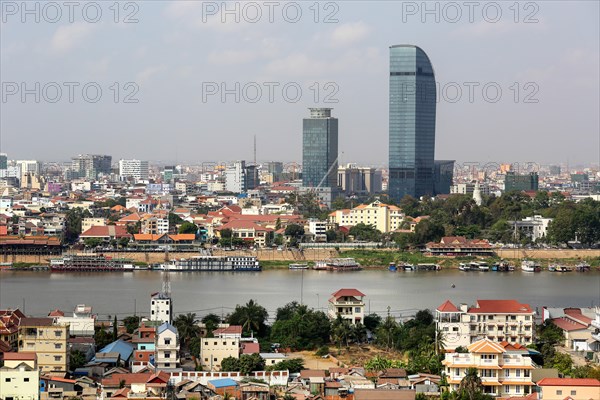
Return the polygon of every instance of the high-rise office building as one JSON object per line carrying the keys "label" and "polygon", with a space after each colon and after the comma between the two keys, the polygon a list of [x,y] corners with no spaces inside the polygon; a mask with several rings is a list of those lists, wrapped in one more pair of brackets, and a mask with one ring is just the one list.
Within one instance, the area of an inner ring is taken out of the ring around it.
{"label": "high-rise office building", "polygon": [[303,166],[302,179],[304,187],[329,187],[333,188],[337,187],[338,153],[338,119],[331,117],[331,108],[310,108],[310,118],[303,118]]}
{"label": "high-rise office building", "polygon": [[225,190],[234,193],[244,193],[247,189],[247,185],[246,174],[247,170],[245,161],[237,161],[227,165],[225,173]]}
{"label": "high-rise office building", "polygon": [[0,153],[0,170],[6,170],[8,165],[8,163],[7,154],[3,153]]}
{"label": "high-rise office building", "polygon": [[406,195],[417,197],[434,194],[434,164],[436,105],[436,91],[434,71],[431,63],[425,52],[417,46],[409,45],[396,45],[390,47],[389,108],[389,184],[388,191],[391,198],[399,200]]}
{"label": "high-rise office building", "polygon": [[148,161],[134,160],[119,160],[119,173],[120,179],[125,180],[129,178],[132,178],[136,180],[148,180],[149,174],[149,165]]}
{"label": "high-rise office building", "polygon": [[332,201],[337,195],[338,191],[337,182],[338,160],[338,119],[331,116],[331,108],[310,108],[310,118],[303,118],[303,144],[302,187],[301,192],[314,191],[325,204],[330,205]]}
{"label": "high-rise office building", "polygon": [[75,177],[91,179],[95,179],[100,175],[109,175],[111,171],[112,156],[106,155],[79,155],[76,157],[72,158],[71,170],[71,176],[75,178]]}

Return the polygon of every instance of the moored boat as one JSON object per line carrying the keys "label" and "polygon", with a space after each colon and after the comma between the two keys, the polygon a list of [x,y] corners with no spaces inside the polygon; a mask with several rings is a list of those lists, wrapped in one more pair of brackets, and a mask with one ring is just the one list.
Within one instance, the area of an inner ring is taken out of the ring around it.
{"label": "moored boat", "polygon": [[361,270],[362,266],[353,258],[334,258],[326,260],[327,269],[333,271],[352,271]]}
{"label": "moored boat", "polygon": [[326,261],[322,260],[320,261],[316,261],[312,268],[314,270],[328,270]]}
{"label": "moored boat", "polygon": [[292,263],[287,267],[291,270],[302,270],[307,269],[309,268],[307,263]]}
{"label": "moored boat", "polygon": [[548,271],[551,272],[555,272],[557,267],[557,265],[555,264],[550,264],[548,267]]}
{"label": "moored boat", "polygon": [[133,269],[132,260],[121,258],[114,258],[109,256],[94,254],[77,254],[75,255],[66,255],[62,257],[50,259],[50,269],[53,271],[69,272],[70,271],[92,272],[101,271],[127,271]]}
{"label": "moored boat", "polygon": [[541,270],[541,266],[537,263],[533,261],[529,260],[523,260],[521,264],[521,267],[522,271],[527,272],[540,272]]}
{"label": "moored boat", "polygon": [[234,272],[251,271],[260,271],[261,267],[256,257],[248,256],[194,256],[196,257],[175,259],[166,264],[162,264],[162,269],[166,271],[178,272],[197,271],[230,271]]}
{"label": "moored boat", "polygon": [[470,266],[468,264],[464,263],[460,263],[459,266],[459,270],[464,271],[470,271]]}
{"label": "moored boat", "polygon": [[490,269],[489,265],[485,262],[478,262],[478,270],[481,271],[486,272],[490,270]]}
{"label": "moored boat", "polygon": [[590,265],[585,262],[580,262],[582,263],[577,264],[575,268],[576,271],[579,272],[585,272],[590,271],[591,268]]}
{"label": "moored boat", "polygon": [[395,263],[391,262],[393,263],[390,263],[388,268],[390,272],[395,272],[397,271],[397,267]]}

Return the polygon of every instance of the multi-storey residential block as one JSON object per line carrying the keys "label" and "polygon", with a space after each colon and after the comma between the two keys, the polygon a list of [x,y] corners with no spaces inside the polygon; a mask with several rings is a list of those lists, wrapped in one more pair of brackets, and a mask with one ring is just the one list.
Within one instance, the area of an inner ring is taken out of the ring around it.
{"label": "multi-storey residential block", "polygon": [[155,352],[155,365],[158,370],[171,370],[179,368],[180,364],[180,346],[178,330],[172,325],[168,323],[164,323],[158,327],[156,331]]}
{"label": "multi-storey residential block", "polygon": [[526,348],[519,345],[512,346],[506,342],[498,343],[485,338],[471,344],[467,348],[469,353],[446,353],[443,363],[450,388],[453,392],[458,390],[461,382],[469,368],[476,368],[479,376],[482,381],[484,393],[494,396],[503,396],[508,397],[526,395],[532,392],[533,383],[531,373],[535,366]]}
{"label": "multi-storey residential block", "polygon": [[149,166],[148,161],[134,160],[119,160],[119,176],[121,180],[126,180],[132,178],[135,180],[148,180],[149,174]]}
{"label": "multi-storey residential block", "polygon": [[464,347],[484,338],[500,342],[504,341],[528,345],[532,343],[534,334],[534,312],[529,305],[520,303],[515,300],[478,300],[474,307],[468,307],[465,303],[457,307],[448,300],[437,308],[435,312],[436,327],[442,334],[442,339],[447,350],[451,350],[460,346]]}
{"label": "multi-storey residential block", "polygon": [[4,354],[4,366],[0,368],[0,399],[11,400],[35,400],[39,399],[39,373],[36,353],[32,352],[10,352]]}
{"label": "multi-storey residential block", "polygon": [[67,340],[69,336],[69,324],[60,324],[53,318],[26,318],[21,319],[19,331],[18,342],[19,352],[33,352],[37,353],[37,360],[40,371],[45,373],[60,372],[66,372],[68,364]]}
{"label": "multi-storey residential block", "polygon": [[382,203],[378,200],[370,204],[363,204],[351,209],[336,210],[329,214],[329,223],[341,226],[353,226],[362,223],[367,225],[371,225],[380,231],[385,233],[399,229],[404,219],[404,214],[401,209],[396,206]]}
{"label": "multi-storey residential block", "polygon": [[154,293],[151,297],[151,308],[150,321],[158,321],[164,323],[171,323],[172,319],[172,313],[173,309],[172,300],[170,296],[165,293],[162,292],[158,293]]}
{"label": "multi-storey residential block", "polygon": [[71,169],[71,173],[74,178],[81,178],[96,179],[100,174],[108,175],[111,171],[111,167],[112,157],[108,155],[79,155],[76,157],[72,158]]}
{"label": "multi-storey residential block", "polygon": [[339,316],[350,321],[353,324],[364,323],[364,310],[365,312],[364,294],[356,289],[341,289],[331,295],[333,296],[329,300],[328,315],[330,319],[335,319]]}
{"label": "multi-storey residential block", "polygon": [[165,234],[169,232],[169,221],[167,216],[155,215],[147,215],[141,218],[141,233],[146,234],[157,235],[161,235]]}
{"label": "multi-storey residential block", "polygon": [[219,371],[221,368],[221,363],[223,359],[230,357],[239,358],[240,350],[240,338],[236,337],[228,337],[215,338],[203,338],[201,341],[200,358],[202,367],[212,371]]}

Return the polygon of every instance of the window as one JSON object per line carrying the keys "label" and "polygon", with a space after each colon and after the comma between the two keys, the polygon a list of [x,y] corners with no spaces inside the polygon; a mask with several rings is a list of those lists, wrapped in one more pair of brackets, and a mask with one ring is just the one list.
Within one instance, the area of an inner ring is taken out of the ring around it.
{"label": "window", "polygon": [[208,342],[205,341],[204,344],[206,346],[208,346]]}
{"label": "window", "polygon": [[529,316],[525,316],[525,320],[528,321],[529,321],[531,317]]}
{"label": "window", "polygon": [[556,390],[556,395],[562,395],[562,390]]}
{"label": "window", "polygon": [[360,307],[355,307],[355,313],[360,313]]}
{"label": "window", "polygon": [[170,353],[169,352],[165,352],[164,354],[165,358],[170,358]]}
{"label": "window", "polygon": [[510,370],[506,369],[505,372],[505,377],[509,377],[510,375]]}
{"label": "window", "polygon": [[570,394],[572,395],[570,396],[575,396],[577,394],[576,390],[571,390]]}
{"label": "window", "polygon": [[520,369],[516,369],[515,374],[516,372],[516,377],[520,377],[521,373],[521,370]]}
{"label": "window", "polygon": [[55,331],[55,336],[57,337],[61,337],[62,335],[62,331],[58,330]]}
{"label": "window", "polygon": [[165,363],[165,367],[170,367],[170,363]]}
{"label": "window", "polygon": [[217,362],[217,358],[213,358],[215,359],[212,361]]}
{"label": "window", "polygon": [[29,382],[29,378],[24,378],[24,382]]}
{"label": "window", "polygon": [[518,394],[520,394],[521,390],[521,386],[517,386],[519,385],[515,386],[515,392]]}
{"label": "window", "polygon": [[59,344],[55,344],[55,349],[61,349],[61,346],[63,345]]}
{"label": "window", "polygon": [[170,345],[171,343],[171,339],[167,338],[164,339],[164,344],[166,345]]}
{"label": "window", "polygon": [[63,356],[54,356],[54,361],[61,361],[62,357]]}
{"label": "window", "polygon": [[215,341],[214,344],[216,347],[218,344],[218,342]]}
{"label": "window", "polygon": [[5,378],[5,382],[11,382],[11,378]]}
{"label": "window", "polygon": [[204,358],[204,361],[207,362],[209,361],[208,358]]}

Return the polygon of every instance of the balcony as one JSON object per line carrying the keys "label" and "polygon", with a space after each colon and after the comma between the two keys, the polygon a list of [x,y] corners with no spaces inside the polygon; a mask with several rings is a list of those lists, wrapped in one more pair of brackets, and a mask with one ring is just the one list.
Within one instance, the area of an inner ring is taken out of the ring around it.
{"label": "balcony", "polygon": [[466,354],[467,355],[460,355],[456,356],[456,354],[447,360],[453,365],[451,366],[459,367],[460,365],[469,364],[473,364],[473,361],[470,355]]}
{"label": "balcony", "polygon": [[364,306],[364,303],[361,301],[336,301],[331,304],[334,304],[336,306],[343,306],[347,305],[356,306]]}

